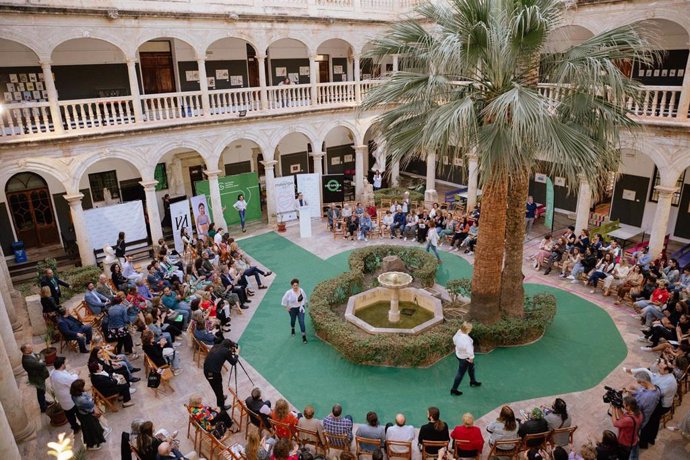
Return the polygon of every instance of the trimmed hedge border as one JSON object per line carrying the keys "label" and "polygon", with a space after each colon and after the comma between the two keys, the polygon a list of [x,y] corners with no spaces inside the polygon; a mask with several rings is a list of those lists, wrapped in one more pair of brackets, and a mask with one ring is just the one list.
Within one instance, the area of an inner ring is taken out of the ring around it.
{"label": "trimmed hedge border", "polygon": [[400,201],[403,197],[405,192],[409,192],[410,200],[411,202],[415,202],[424,201],[424,194],[416,191],[407,189],[407,188],[398,187],[396,188],[383,188],[378,190],[374,192],[374,199],[377,206],[381,206],[381,200],[383,199],[396,200]]}
{"label": "trimmed hedge border", "polygon": [[[414,277],[426,285],[433,285],[437,264],[434,257],[420,249],[395,246],[374,246],[355,250],[349,257],[350,271],[318,284],[312,292],[309,310],[315,331],[320,338],[328,342],[343,356],[350,361],[357,364],[402,367],[425,367],[433,364],[453,351],[452,338],[462,323],[459,319],[447,319],[442,323],[416,336],[390,334],[370,335],[345,320],[337,310],[350,299],[348,298],[374,286],[365,286],[365,273],[371,273],[378,269],[383,258],[388,255],[398,255],[412,271]],[[472,335],[477,341],[479,351],[486,352],[498,346],[509,346],[529,343],[541,337],[555,315],[556,309],[556,298],[549,294],[538,294],[526,300],[526,315],[524,319],[504,319],[491,326],[475,325]],[[469,280],[451,280],[447,286],[469,286]]]}

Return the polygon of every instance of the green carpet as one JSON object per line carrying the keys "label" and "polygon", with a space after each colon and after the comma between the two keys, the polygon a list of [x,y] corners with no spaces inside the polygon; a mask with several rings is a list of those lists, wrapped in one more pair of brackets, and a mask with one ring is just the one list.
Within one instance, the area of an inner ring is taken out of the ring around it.
{"label": "green carpet", "polygon": [[[481,388],[469,388],[467,375],[459,388],[466,394],[453,398],[448,393],[457,368],[455,356],[449,356],[430,368],[418,369],[386,368],[356,365],[347,361],[328,345],[315,337],[308,318],[307,327],[310,343],[304,346],[299,338],[290,336],[288,315],[280,305],[280,301],[292,278],[299,278],[308,296],[317,283],[347,270],[347,253],[341,253],[325,261],[273,232],[241,241],[242,248],[275,273],[276,277],[241,338],[242,356],[299,409],[310,403],[317,409],[317,418],[326,416],[336,401],[358,422],[364,422],[367,411],[376,410],[380,420],[389,421],[401,410],[416,427],[426,422],[426,407],[434,405],[441,409],[442,417],[452,425],[459,422],[462,413],[471,412],[478,418],[504,403],[538,397],[585,390],[597,384],[626,357],[627,349],[610,317],[599,307],[570,293],[546,286],[526,285],[527,292],[551,292],[558,298],[558,313],[546,335],[535,344],[521,347],[499,349],[476,358],[477,379],[483,382]],[[457,255],[443,252],[441,256],[443,261],[437,276],[438,282],[443,285],[447,280],[471,276],[471,265]]]}

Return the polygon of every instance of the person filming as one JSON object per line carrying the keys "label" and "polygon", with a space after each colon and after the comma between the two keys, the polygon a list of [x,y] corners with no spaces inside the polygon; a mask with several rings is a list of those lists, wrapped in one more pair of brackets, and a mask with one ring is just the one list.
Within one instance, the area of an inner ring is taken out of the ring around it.
{"label": "person filming", "polygon": [[204,375],[215,394],[217,399],[217,407],[228,409],[231,407],[225,405],[225,396],[223,392],[222,373],[223,366],[226,361],[232,366],[236,365],[240,349],[239,345],[229,339],[223,339],[222,341],[211,348],[204,362]]}

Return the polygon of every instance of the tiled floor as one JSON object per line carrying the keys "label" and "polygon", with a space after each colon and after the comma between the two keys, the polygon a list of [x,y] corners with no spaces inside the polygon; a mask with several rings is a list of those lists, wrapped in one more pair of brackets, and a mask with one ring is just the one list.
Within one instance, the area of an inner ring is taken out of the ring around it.
{"label": "tiled floor", "polygon": [[[207,402],[214,401],[213,395],[201,372],[192,361],[191,352],[186,341],[180,349],[184,372],[173,379],[174,393],[156,398],[146,386],[144,378],[134,386],[139,391],[132,397],[136,405],[105,416],[114,431],[103,450],[87,454],[89,459],[120,459],[120,435],[123,430],[128,432],[131,421],[136,418],[152,420],[156,428],[164,427],[170,431],[179,430],[183,452],[191,450],[191,442],[184,437],[187,429],[186,414],[183,405],[193,393],[201,394]],[[555,273],[548,277],[536,272],[526,261],[524,267],[527,282],[537,282],[552,285],[584,297],[598,305],[611,315],[630,351],[623,365],[629,367],[648,366],[654,358],[653,354],[640,351],[637,339],[639,323],[628,307],[614,306],[611,299],[589,293],[588,289],[562,280]],[[604,385],[619,387],[631,383],[629,376],[618,369],[597,386],[586,391],[558,396],[566,399],[575,424],[579,427],[575,435],[577,445],[597,438],[604,429],[611,429],[611,424],[606,414],[607,407],[601,400]],[[314,221],[312,238],[301,240],[297,224],[289,225],[285,237],[322,258],[326,258],[343,251],[367,244],[389,243],[394,244],[416,244],[399,240],[378,240],[366,242],[334,240],[332,234],[327,232],[324,223]],[[22,458],[45,459],[46,443],[57,438],[57,434],[64,431],[66,427],[54,428],[49,426],[47,418],[39,413],[34,391],[26,384],[26,376],[20,376],[19,382],[23,397],[23,403],[30,417],[37,425],[36,436],[20,445]],[[673,459],[690,458],[690,444],[678,434],[662,429],[656,446],[642,453],[642,459]],[[233,316],[230,338],[238,339],[251,318],[254,309],[266,291],[257,290],[250,309],[240,316]],[[267,399],[274,400],[282,396],[246,362],[243,362],[254,384],[262,388]],[[556,395],[526,401],[507,401],[515,410],[551,403]],[[86,356],[67,352],[71,367],[87,377],[85,369]],[[239,395],[246,396],[253,386],[241,371],[238,377]],[[528,241],[525,254],[530,255],[538,244],[538,234],[546,230],[537,226],[534,230],[534,239]],[[479,426],[484,427],[497,416],[497,410],[476,421]],[[676,416],[676,420],[689,412],[690,404],[687,397]],[[459,422],[460,414],[443,414],[451,427]],[[247,237],[270,230],[264,228],[246,233]],[[80,300],[75,298],[66,304],[71,305]],[[136,365],[143,368],[140,358]],[[40,343],[41,339],[36,337],[33,342]],[[243,441],[243,437],[236,436],[237,441]],[[267,285],[273,280],[268,277]],[[18,340],[27,340],[18,336]]]}

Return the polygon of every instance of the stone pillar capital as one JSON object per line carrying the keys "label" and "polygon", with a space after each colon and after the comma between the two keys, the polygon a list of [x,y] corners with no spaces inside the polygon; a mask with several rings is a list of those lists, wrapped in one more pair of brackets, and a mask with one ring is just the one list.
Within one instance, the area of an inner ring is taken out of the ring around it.
{"label": "stone pillar capital", "polygon": [[40,62],[40,66],[44,69],[47,67],[50,68],[52,64],[52,61],[48,60],[45,60]]}
{"label": "stone pillar capital", "polygon": [[158,181],[154,179],[150,180],[143,180],[138,183],[144,187],[145,191],[151,191],[151,190],[155,191],[155,187],[158,185]]}
{"label": "stone pillar capital", "polygon": [[267,57],[266,55],[260,55],[258,54],[254,57],[260,61],[264,61]]}
{"label": "stone pillar capital", "polygon": [[357,153],[362,152],[362,153],[367,152],[368,148],[368,145],[362,144],[364,145],[358,145],[354,146],[354,147],[357,152]]}
{"label": "stone pillar capital", "polygon": [[224,172],[220,170],[205,170],[204,173],[210,181],[212,179],[216,179]]}
{"label": "stone pillar capital", "polygon": [[309,155],[315,158],[323,158],[321,157],[325,156],[325,152],[324,152],[318,151],[320,152],[313,152],[309,153]]}
{"label": "stone pillar capital", "polygon": [[473,152],[468,153],[466,157],[467,157],[468,162],[472,162],[477,163],[478,161],[478,156],[475,151],[471,151]]}
{"label": "stone pillar capital", "polygon": [[669,187],[658,185],[653,188],[659,193],[660,198],[661,197],[671,197],[680,190],[678,189],[680,188],[673,186],[675,187]]}
{"label": "stone pillar capital", "polygon": [[70,195],[64,195],[63,198],[68,202],[70,206],[74,206],[81,205],[82,199],[84,198],[84,194],[80,193],[76,193],[78,194]]}
{"label": "stone pillar capital", "polygon": [[269,169],[273,170],[275,165],[279,162],[276,160],[264,160],[260,162],[264,165],[265,169]]}

